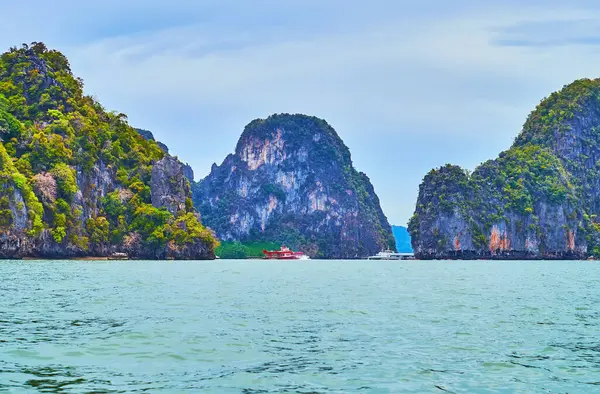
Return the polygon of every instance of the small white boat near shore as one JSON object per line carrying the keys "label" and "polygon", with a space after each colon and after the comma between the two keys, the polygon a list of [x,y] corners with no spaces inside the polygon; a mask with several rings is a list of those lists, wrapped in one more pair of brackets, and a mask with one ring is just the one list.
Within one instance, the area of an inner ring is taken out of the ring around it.
{"label": "small white boat near shore", "polygon": [[371,260],[413,260],[414,258],[414,254],[412,253],[400,253],[394,252],[390,250],[385,250],[380,252],[373,256],[370,256],[366,259]]}

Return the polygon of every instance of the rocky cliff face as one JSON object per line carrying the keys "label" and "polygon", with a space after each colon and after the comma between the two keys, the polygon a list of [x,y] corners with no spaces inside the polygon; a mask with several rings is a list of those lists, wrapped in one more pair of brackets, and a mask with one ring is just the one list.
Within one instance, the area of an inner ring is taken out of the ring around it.
{"label": "rocky cliff face", "polygon": [[314,256],[329,258],[356,258],[373,254],[385,248],[394,248],[394,241],[389,224],[380,207],[378,198],[367,176],[353,169],[349,151],[332,127],[320,119],[308,116],[282,114],[252,121],[245,129],[236,147],[235,153],[228,156],[220,166],[213,165],[211,172],[206,178],[194,186],[194,201],[206,224],[213,229],[222,240],[259,241],[275,241],[302,250]]}
{"label": "rocky cliff face", "polygon": [[152,205],[156,207],[165,209],[174,215],[186,209],[186,199],[191,197],[189,183],[186,179],[183,172],[183,165],[177,160],[170,156],[166,156],[153,166],[151,177],[151,197]]}
{"label": "rocky cliff face", "polygon": [[164,152],[168,154],[169,150],[168,146],[161,142],[156,140],[152,132],[148,130],[136,128],[135,130],[146,140],[155,142],[159,147]]}
{"label": "rocky cliff face", "polygon": [[107,112],[93,98],[82,95],[82,82],[72,75],[67,59],[58,52],[48,50],[42,43],[35,43],[30,47],[14,48],[0,56],[0,243],[0,258],[38,257],[61,258],[84,256],[108,256],[116,252],[127,252],[133,258],[179,258],[192,259],[213,258],[217,243],[211,232],[202,226],[192,203],[190,186],[184,175],[183,165],[160,148],[154,141],[145,139],[127,124],[123,116]]}
{"label": "rocky cliff face", "polygon": [[[146,140],[153,141],[167,154],[169,153],[169,149],[167,145],[159,141],[155,140],[154,136],[152,132],[148,130],[136,128],[135,130]],[[184,163],[182,168],[184,176],[187,178],[190,183],[194,182],[194,173],[192,167],[188,163]]]}
{"label": "rocky cliff face", "polygon": [[455,166],[446,166],[430,172],[421,183],[416,209],[409,226],[415,251],[420,258],[582,258],[591,254],[600,256],[600,225],[597,220],[600,204],[600,80],[577,80],[542,101],[530,115],[512,147],[495,159],[482,164],[471,174]]}

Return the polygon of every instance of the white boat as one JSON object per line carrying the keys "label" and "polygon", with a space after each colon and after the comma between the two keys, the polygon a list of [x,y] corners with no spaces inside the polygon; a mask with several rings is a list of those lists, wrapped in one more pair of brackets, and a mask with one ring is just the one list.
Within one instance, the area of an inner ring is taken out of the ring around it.
{"label": "white boat", "polygon": [[384,250],[373,256],[370,256],[366,259],[371,260],[410,260],[414,259],[414,254],[412,253],[400,253],[394,252],[390,250]]}

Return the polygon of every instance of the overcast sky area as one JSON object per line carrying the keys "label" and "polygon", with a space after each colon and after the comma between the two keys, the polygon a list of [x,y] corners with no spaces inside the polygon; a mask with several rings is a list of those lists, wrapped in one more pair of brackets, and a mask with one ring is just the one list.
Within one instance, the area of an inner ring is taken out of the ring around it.
{"label": "overcast sky area", "polygon": [[391,224],[405,225],[412,214],[420,182],[429,170],[450,162],[471,169],[509,147],[530,112],[541,99],[575,79],[600,76],[600,2],[549,0],[412,0],[164,0],[34,1],[3,3],[0,18],[0,49],[38,40],[68,55],[74,74],[84,79],[86,93],[94,96],[108,109],[126,113],[132,126],[148,129],[183,161],[192,164],[197,180],[207,175],[213,162],[219,163],[232,151],[245,125],[254,119],[281,112],[310,114],[328,120],[351,150],[355,167],[369,175]]}

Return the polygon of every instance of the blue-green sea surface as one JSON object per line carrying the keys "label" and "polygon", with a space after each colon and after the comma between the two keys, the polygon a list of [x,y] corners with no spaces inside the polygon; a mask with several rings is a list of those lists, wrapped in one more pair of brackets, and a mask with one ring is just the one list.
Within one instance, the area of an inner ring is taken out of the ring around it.
{"label": "blue-green sea surface", "polygon": [[600,393],[600,262],[447,262],[301,261],[295,262],[222,260],[206,262],[160,262],[138,261],[94,262],[72,261],[0,261],[0,392],[95,393],[382,393]]}

